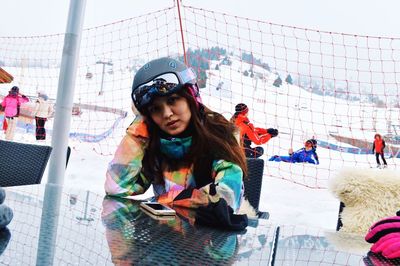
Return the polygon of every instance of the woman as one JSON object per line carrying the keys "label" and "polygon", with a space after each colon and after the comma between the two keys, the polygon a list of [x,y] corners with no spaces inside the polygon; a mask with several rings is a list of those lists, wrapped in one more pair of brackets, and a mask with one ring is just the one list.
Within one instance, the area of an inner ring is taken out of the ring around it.
{"label": "woman", "polygon": [[314,139],[310,139],[305,142],[304,147],[295,152],[294,153],[292,149],[289,149],[289,156],[281,156],[275,155],[270,158],[269,161],[283,162],[296,163],[309,163],[318,165],[319,161],[318,156],[316,152],[317,145],[317,141]]}
{"label": "woman", "polygon": [[233,210],[238,210],[243,196],[243,177],[246,173],[246,160],[239,144],[233,134],[235,127],[221,115],[212,111],[203,105],[200,97],[195,75],[192,70],[180,62],[170,58],[161,58],[149,62],[137,71],[133,82],[132,97],[135,106],[142,116],[141,120],[137,119],[128,127],[126,135],[117,149],[114,159],[110,162],[106,176],[105,189],[107,194],[121,197],[140,194],[144,193],[153,184],[154,193],[160,203],[173,204],[179,206],[197,208],[224,199]]}
{"label": "woman", "polygon": [[384,157],[384,152],[385,146],[386,148],[385,142],[382,138],[380,134],[375,134],[374,139],[372,150],[373,153],[375,153],[377,165],[377,168],[381,168],[381,164],[379,158],[380,155],[382,159],[382,160],[384,164],[384,168],[387,168],[387,163]]}
{"label": "woman", "polygon": [[36,140],[44,140],[46,139],[46,135],[45,124],[48,118],[51,116],[52,112],[52,108],[50,104],[48,102],[48,96],[43,92],[38,92],[38,99],[37,99],[34,112],[36,124],[36,133],[35,131]]}
{"label": "woman", "polygon": [[278,134],[278,129],[269,128],[267,129],[255,127],[249,120],[248,115],[249,110],[246,104],[240,103],[235,106],[235,113],[231,119],[232,122],[239,128],[240,132],[240,140],[244,150],[246,158],[258,158],[264,154],[264,150],[262,146],[251,147],[252,142],[258,145],[264,144],[269,141],[272,137],[276,137]]}
{"label": "woman", "polygon": [[4,109],[5,117],[8,125],[6,130],[5,137],[6,140],[13,140],[19,114],[20,105],[29,101],[29,99],[24,95],[19,94],[19,89],[17,86],[13,86],[9,92],[9,94],[4,98],[2,102],[2,106]]}

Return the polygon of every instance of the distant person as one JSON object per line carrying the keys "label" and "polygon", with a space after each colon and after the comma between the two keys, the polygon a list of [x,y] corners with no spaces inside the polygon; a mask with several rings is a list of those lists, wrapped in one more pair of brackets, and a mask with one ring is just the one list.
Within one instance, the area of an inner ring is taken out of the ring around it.
{"label": "distant person", "polygon": [[281,162],[296,163],[309,163],[318,165],[319,161],[318,156],[316,152],[317,145],[317,141],[314,139],[310,139],[305,142],[304,147],[294,152],[293,151],[292,149],[289,149],[289,156],[283,156],[275,155],[270,158],[269,161]]}
{"label": "distant person", "polygon": [[380,155],[384,164],[383,168],[387,168],[387,163],[384,157],[385,142],[382,138],[380,134],[375,134],[374,139],[372,150],[373,153],[375,153],[377,165],[377,168],[381,168],[381,164],[379,158]]}
{"label": "distant person", "polygon": [[17,86],[13,86],[9,92],[9,93],[3,100],[1,104],[4,109],[4,113],[6,118],[7,123],[7,127],[5,136],[6,140],[13,140],[17,123],[18,118],[19,116],[20,108],[21,104],[28,102],[29,100],[26,96],[19,93],[19,89]]}
{"label": "distant person", "polygon": [[36,125],[36,130],[35,132],[36,140],[45,140],[46,138],[46,133],[45,124],[49,117],[51,116],[52,112],[52,107],[50,103],[48,101],[48,97],[46,93],[42,91],[41,91],[39,92],[38,93],[38,98],[36,101],[34,113],[35,117]]}
{"label": "distant person", "polygon": [[264,128],[255,127],[250,121],[248,115],[249,110],[246,104],[240,103],[235,106],[235,112],[231,120],[237,127],[240,131],[240,140],[245,152],[245,156],[248,158],[257,158],[263,155],[264,151],[263,147],[259,146],[253,147],[251,146],[252,142],[257,145],[261,145],[266,143],[272,138],[278,136],[278,130],[273,128],[264,129]]}

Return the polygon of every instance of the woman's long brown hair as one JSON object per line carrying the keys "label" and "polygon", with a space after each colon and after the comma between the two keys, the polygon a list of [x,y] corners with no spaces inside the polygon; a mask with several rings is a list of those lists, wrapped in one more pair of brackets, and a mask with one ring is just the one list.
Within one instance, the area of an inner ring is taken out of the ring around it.
{"label": "woman's long brown hair", "polygon": [[[247,176],[247,165],[245,156],[242,148],[233,134],[237,130],[235,126],[219,113],[212,111],[204,106],[204,110],[200,111],[193,97],[185,88],[176,93],[185,98],[188,102],[191,113],[190,127],[192,128],[192,144],[189,152],[184,159],[177,162],[177,160],[170,160],[164,156],[162,160],[167,162],[167,167],[171,170],[175,170],[182,166],[189,166],[194,164],[194,173],[201,171],[205,166],[203,162],[209,159],[220,159],[237,164],[242,170],[244,176]],[[152,120],[150,115],[145,109],[143,113],[149,133],[149,141],[143,160],[143,174],[148,177],[153,177],[155,183],[163,183],[162,170],[159,159],[161,155],[160,150],[160,129]]]}

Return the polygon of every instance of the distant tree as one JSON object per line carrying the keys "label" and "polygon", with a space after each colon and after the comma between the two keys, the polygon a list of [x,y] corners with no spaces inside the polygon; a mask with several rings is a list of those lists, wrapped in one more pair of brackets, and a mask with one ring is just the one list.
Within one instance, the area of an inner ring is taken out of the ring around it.
{"label": "distant tree", "polygon": [[206,87],[207,77],[206,71],[202,70],[200,70],[197,74],[198,80],[197,85],[198,83],[199,88],[204,88]]}
{"label": "distant tree", "polygon": [[249,73],[246,69],[243,73],[243,75],[247,77],[248,75],[249,77]]}
{"label": "distant tree", "polygon": [[280,87],[282,84],[282,80],[278,75],[278,78],[274,81],[273,86],[278,87]]}
{"label": "distant tree", "polygon": [[216,64],[215,69],[215,70],[219,70],[219,64]]}
{"label": "distant tree", "polygon": [[5,65],[4,61],[0,60],[0,66],[5,66]]}
{"label": "distant tree", "polygon": [[293,80],[290,74],[288,74],[285,80],[287,83],[292,85],[293,84]]}
{"label": "distant tree", "polygon": [[252,69],[250,71],[250,77],[253,78],[254,77],[254,73]]}
{"label": "distant tree", "polygon": [[268,71],[271,71],[270,67],[267,63],[263,63],[262,62],[261,67]]}
{"label": "distant tree", "polygon": [[222,59],[221,64],[230,66],[232,63],[232,62],[228,56],[225,56],[223,60]]}

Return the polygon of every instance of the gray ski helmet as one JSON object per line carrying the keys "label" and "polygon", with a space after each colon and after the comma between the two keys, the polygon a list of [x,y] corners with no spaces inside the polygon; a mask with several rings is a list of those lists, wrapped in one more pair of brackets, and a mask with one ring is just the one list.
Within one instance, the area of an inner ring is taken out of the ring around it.
{"label": "gray ski helmet", "polygon": [[[162,93],[162,95],[167,95],[176,91],[184,87],[182,85],[190,84],[188,85],[196,85],[196,75],[192,69],[183,63],[172,58],[165,57],[153,60],[147,63],[139,69],[135,75],[133,82],[132,88],[132,92],[131,96],[135,106],[139,111],[146,105],[157,95],[161,95],[161,93],[155,93],[149,94],[145,91],[142,92],[138,90],[144,85],[156,80],[158,76],[159,77],[165,74],[173,74],[176,78],[177,85],[181,85],[173,88],[166,93]],[[147,100],[142,101],[144,97]]]}

